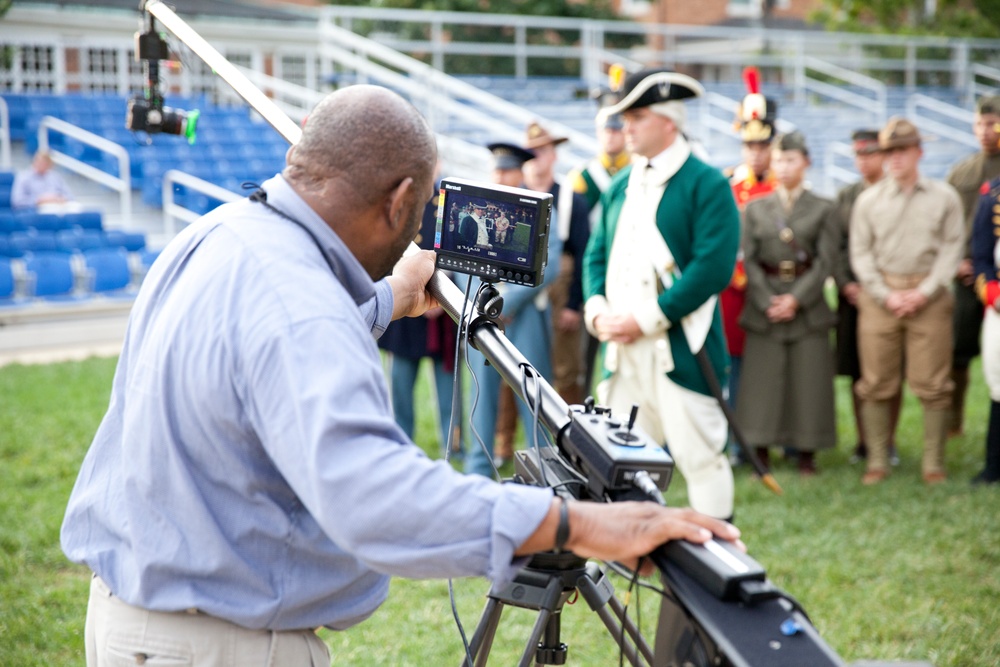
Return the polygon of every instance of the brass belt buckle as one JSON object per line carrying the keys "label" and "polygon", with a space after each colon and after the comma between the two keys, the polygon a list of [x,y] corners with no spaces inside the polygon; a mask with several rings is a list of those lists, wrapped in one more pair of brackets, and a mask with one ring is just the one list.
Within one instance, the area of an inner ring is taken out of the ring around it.
{"label": "brass belt buckle", "polygon": [[796,276],[796,263],[792,260],[779,261],[778,270],[779,278],[781,282],[793,282]]}

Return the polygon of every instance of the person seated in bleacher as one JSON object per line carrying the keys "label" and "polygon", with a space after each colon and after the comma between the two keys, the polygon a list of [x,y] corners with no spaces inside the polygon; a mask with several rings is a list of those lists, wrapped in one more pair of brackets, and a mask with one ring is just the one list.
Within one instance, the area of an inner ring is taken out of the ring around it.
{"label": "person seated in bleacher", "polygon": [[11,206],[15,209],[32,208],[49,204],[64,204],[72,201],[73,197],[69,188],[62,176],[53,169],[53,160],[47,151],[40,150],[33,157],[31,168],[17,174],[14,180],[11,193]]}

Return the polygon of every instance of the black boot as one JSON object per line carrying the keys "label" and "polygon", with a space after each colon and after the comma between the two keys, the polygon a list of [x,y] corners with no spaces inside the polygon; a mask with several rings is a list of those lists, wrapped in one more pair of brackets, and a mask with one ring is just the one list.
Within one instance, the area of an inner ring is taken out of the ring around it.
{"label": "black boot", "polygon": [[972,484],[993,484],[1000,483],[1000,402],[991,401],[990,415],[986,440],[985,455],[985,465],[982,471],[972,479]]}

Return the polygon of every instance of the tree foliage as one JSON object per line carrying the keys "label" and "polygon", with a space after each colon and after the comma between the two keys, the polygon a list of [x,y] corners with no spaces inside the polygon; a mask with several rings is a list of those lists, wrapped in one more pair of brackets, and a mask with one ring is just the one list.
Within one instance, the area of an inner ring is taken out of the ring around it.
{"label": "tree foliage", "polygon": [[934,10],[928,11],[926,0],[824,0],[823,8],[814,14],[813,18],[832,29],[860,32],[873,32],[897,34],[995,38],[1000,36],[1000,0],[936,0]]}

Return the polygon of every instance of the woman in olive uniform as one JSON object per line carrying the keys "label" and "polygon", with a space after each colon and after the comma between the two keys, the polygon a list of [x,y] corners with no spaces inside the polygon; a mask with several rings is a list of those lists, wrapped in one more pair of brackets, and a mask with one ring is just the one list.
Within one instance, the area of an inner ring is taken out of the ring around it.
{"label": "woman in olive uniform", "polygon": [[780,136],[774,143],[771,165],[780,184],[773,194],[749,203],[746,209],[744,247],[748,297],[740,321],[747,335],[743,366],[743,389],[737,398],[737,416],[749,444],[762,448],[759,452],[766,458],[768,446],[781,446],[797,449],[799,471],[804,475],[815,474],[814,451],[835,446],[836,438],[833,384],[833,361],[828,332],[837,319],[824,298],[824,283],[830,275],[838,254],[838,230],[833,203],[803,188],[804,174],[810,163],[804,138],[797,132]]}

